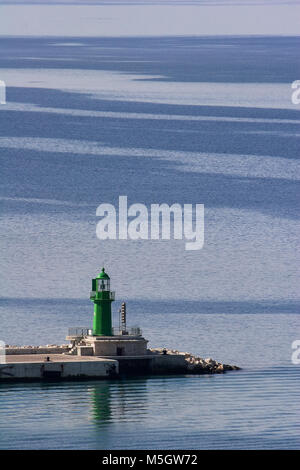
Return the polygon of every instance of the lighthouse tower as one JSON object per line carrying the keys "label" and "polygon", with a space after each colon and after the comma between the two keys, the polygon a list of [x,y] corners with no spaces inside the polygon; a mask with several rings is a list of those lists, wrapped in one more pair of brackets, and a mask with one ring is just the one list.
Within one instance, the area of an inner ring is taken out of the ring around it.
{"label": "lighthouse tower", "polygon": [[90,294],[90,298],[94,304],[93,334],[95,336],[112,336],[112,325],[111,304],[115,299],[115,293],[110,290],[110,278],[103,268],[100,274],[94,279],[92,279],[92,290]]}
{"label": "lighthouse tower", "polygon": [[[94,308],[93,329],[83,327],[70,329],[67,338],[72,342],[73,348],[77,348],[77,354],[83,356],[109,357],[113,356],[140,357],[144,356],[148,357],[147,346],[148,341],[143,337],[140,328],[134,327],[130,329],[124,328],[117,330],[112,328],[112,318],[111,305],[115,298],[115,292],[110,291],[110,278],[103,268],[99,275],[92,280],[92,290],[90,293],[90,299],[94,304]],[[126,310],[125,305],[123,302],[121,311],[123,315],[122,326],[125,322]]]}

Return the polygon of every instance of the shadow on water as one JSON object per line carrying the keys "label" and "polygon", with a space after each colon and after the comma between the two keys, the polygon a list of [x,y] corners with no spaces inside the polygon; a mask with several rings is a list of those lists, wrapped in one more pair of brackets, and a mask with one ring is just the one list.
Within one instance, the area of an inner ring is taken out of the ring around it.
{"label": "shadow on water", "polygon": [[[55,108],[122,113],[120,116],[80,116],[39,111],[1,111],[0,135],[8,138],[51,139],[55,147],[55,139],[78,140],[82,145],[94,142],[110,148],[115,147],[124,151],[122,156],[111,154],[91,155],[88,149],[74,153],[65,149],[63,140],[57,143],[57,150],[46,149],[37,142],[36,149],[12,148],[1,147],[3,190],[3,197],[52,199],[91,206],[87,208],[48,205],[49,212],[66,213],[72,218],[81,211],[94,225],[96,207],[102,202],[117,203],[119,194],[127,194],[130,201],[148,204],[163,201],[170,204],[177,201],[180,194],[180,203],[203,202],[207,208],[225,208],[246,209],[273,216],[294,219],[299,218],[299,182],[281,177],[275,178],[265,170],[261,177],[248,176],[241,163],[241,176],[222,171],[223,160],[225,169],[227,155],[252,155],[263,160],[263,156],[298,159],[298,124],[271,121],[277,119],[299,119],[296,110],[247,108],[227,106],[192,106],[93,99],[87,94],[37,88],[7,88],[7,100]],[[299,38],[224,37],[212,38],[174,38],[80,38],[81,47],[55,46],[63,38],[2,38],[3,49],[1,67],[22,68],[65,68],[85,70],[91,69],[162,76],[158,79],[149,77],[149,87],[152,81],[222,82],[290,83],[300,74],[295,58],[299,43]],[[188,168],[177,154],[167,159],[159,155],[159,151],[212,153],[218,160],[219,172],[215,173],[201,168],[201,158],[192,156]],[[45,212],[45,206],[36,202],[32,204],[6,200],[4,210],[8,212]],[[212,120],[190,121],[187,116],[198,116],[267,119],[267,122]],[[185,120],[163,119],[166,114],[186,115]],[[159,119],[140,117],[140,113],[159,114]],[[111,186],[111,173],[119,184]],[[71,37],[67,43],[79,40]],[[133,112],[137,114],[136,118],[127,114]],[[269,64],[266,68],[266,50]],[[118,60],[126,56],[126,62]]]}
{"label": "shadow on water", "polygon": [[[148,204],[163,201],[170,204],[177,201],[180,193],[181,203],[204,202],[207,207],[248,209],[280,217],[299,218],[299,182],[283,178],[238,176],[233,174],[212,173],[205,171],[198,173],[196,168],[187,169],[176,156],[166,159],[158,156],[150,157],[157,150],[218,153],[226,165],[226,154],[248,154],[259,156],[298,158],[296,137],[289,137],[289,146],[286,137],[256,134],[255,129],[277,130],[278,124],[201,121],[197,122],[172,121],[172,126],[168,121],[141,119],[126,119],[126,111],[137,106],[139,113],[143,110],[162,113],[169,112],[170,105],[154,105],[120,102],[114,102],[115,109],[125,113],[125,118],[80,117],[43,112],[3,111],[0,135],[7,137],[80,140],[82,144],[89,141],[126,150],[122,156],[112,154],[90,155],[88,148],[85,153],[71,153],[64,149],[57,152],[43,149],[6,148],[3,143],[1,151],[3,187],[2,196],[27,198],[50,199],[90,205],[90,208],[55,206],[52,212],[67,212],[71,215],[83,210],[94,224],[95,209],[100,202],[118,203],[119,194],[127,194],[130,201]],[[34,90],[25,88],[18,91],[17,95],[23,94],[23,98],[40,104],[49,92],[53,99],[52,106],[65,106],[65,102],[78,100],[78,94],[47,90]],[[46,206],[37,204],[26,205],[6,202],[4,210],[43,212]],[[264,116],[266,112],[278,117],[277,110],[245,110],[228,108],[229,113],[244,113]],[[97,101],[97,109],[112,107],[112,102]],[[191,111],[199,115],[207,112],[207,108],[197,107]],[[220,115],[221,107],[209,107],[209,113]],[[111,186],[111,173],[119,184]],[[130,155],[132,146],[140,150],[135,151],[135,156]],[[201,163],[195,154],[195,162],[201,170]],[[284,111],[286,117],[295,115],[290,111]],[[81,95],[82,107],[84,101],[88,108],[88,102]],[[249,134],[249,127],[255,133]],[[148,156],[143,155],[144,148]],[[174,135],[176,129],[181,131]],[[26,161],[26,165],[20,163]]]}
{"label": "shadow on water", "polygon": [[[1,135],[12,137],[34,137],[58,139],[75,139],[85,141],[99,142],[103,145],[115,147],[167,150],[191,152],[203,152],[265,156],[298,159],[298,125],[299,111],[286,109],[225,106],[212,105],[206,106],[186,105],[98,99],[86,93],[78,93],[40,88],[26,88],[12,87],[7,90],[7,102],[17,102],[52,108],[52,112],[35,110],[34,112],[25,110],[11,111],[2,110]],[[70,109],[114,113],[122,113],[117,116],[109,115],[98,116],[62,114],[58,111]],[[251,122],[251,119],[264,119],[269,122]],[[199,122],[188,118],[201,117]],[[172,119],[173,115],[179,116],[178,120]],[[246,122],[238,121],[239,118],[246,119]],[[181,120],[180,116],[185,116],[185,120]],[[136,117],[127,114],[135,113]],[[274,135],[277,139],[274,146]],[[231,117],[237,121],[230,121]],[[295,120],[295,125],[290,121]],[[289,142],[287,147],[287,137]]]}
{"label": "shadow on water", "polygon": [[[47,211],[55,213],[66,213],[68,217],[80,214],[95,224],[95,211],[100,203],[108,202],[118,207],[118,195],[127,194],[129,204],[139,202],[148,205],[162,202],[169,204],[177,203],[180,194],[180,204],[204,203],[207,208],[225,208],[246,209],[274,216],[295,219],[299,218],[299,200],[300,182],[277,178],[261,178],[181,171],[181,163],[148,158],[140,157],[120,157],[111,155],[91,156],[28,150],[2,149],[1,155],[2,163],[2,178],[6,181],[1,195],[13,198],[36,198],[42,200],[34,203],[18,201],[6,201],[4,205],[5,212],[22,213],[46,212],[42,199],[52,199],[60,201],[72,202],[73,206],[47,204]],[[118,184],[112,186],[111,181],[112,171]],[[26,165],[20,165],[20,159],[26,160]]]}
{"label": "shadow on water", "polygon": [[81,45],[71,48],[67,45],[64,37],[12,38],[2,36],[1,68],[49,68],[58,69],[62,67],[68,69],[121,71],[125,73],[131,73],[147,75],[161,75],[157,80],[162,81],[215,82],[290,83],[300,75],[299,61],[295,60],[297,56],[300,42],[299,37],[239,37],[231,36],[189,37],[176,36],[172,37],[130,37],[68,38],[68,44],[73,43]]}

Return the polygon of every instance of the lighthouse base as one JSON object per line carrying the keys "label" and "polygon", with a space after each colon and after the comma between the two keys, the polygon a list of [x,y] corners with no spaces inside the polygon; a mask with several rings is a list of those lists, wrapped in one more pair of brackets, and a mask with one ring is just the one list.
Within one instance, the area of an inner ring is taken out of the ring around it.
{"label": "lighthouse base", "polygon": [[147,354],[147,345],[148,341],[144,338],[140,336],[88,336],[84,337],[85,347],[92,348],[94,356],[99,356],[103,357],[108,356],[143,356]]}

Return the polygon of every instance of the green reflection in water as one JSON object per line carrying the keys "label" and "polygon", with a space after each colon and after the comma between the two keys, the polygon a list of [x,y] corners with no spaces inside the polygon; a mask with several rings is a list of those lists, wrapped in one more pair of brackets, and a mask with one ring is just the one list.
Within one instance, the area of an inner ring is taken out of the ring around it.
{"label": "green reflection in water", "polygon": [[106,424],[113,421],[128,420],[133,421],[139,419],[147,413],[148,405],[148,383],[149,379],[145,378],[111,381],[103,381],[95,383],[88,390],[91,407],[91,415],[94,422],[97,427],[101,427]]}

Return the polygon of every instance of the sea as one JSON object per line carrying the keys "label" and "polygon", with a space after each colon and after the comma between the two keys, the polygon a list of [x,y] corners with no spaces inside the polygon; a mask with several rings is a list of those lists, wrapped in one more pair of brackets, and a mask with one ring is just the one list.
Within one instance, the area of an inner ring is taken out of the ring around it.
{"label": "sea", "polygon": [[[96,381],[0,384],[0,449],[300,449],[300,365],[295,352],[295,341],[300,340],[299,251],[299,166],[300,106],[291,99],[298,85],[291,84],[300,78],[299,35],[257,31],[243,33],[239,20],[236,34],[207,25],[212,5],[174,2],[115,2],[112,6],[104,2],[32,2],[3,2],[2,12],[7,15],[0,38],[0,78],[6,85],[6,104],[0,104],[1,226],[0,340],[11,345],[64,344],[69,327],[92,327],[93,306],[89,299],[92,280],[104,265],[117,296],[113,308],[113,325],[118,326],[118,309],[126,300],[128,324],[141,327],[150,347],[165,347],[239,366],[241,370],[214,375],[146,376]],[[118,208],[119,196],[128,196],[128,205],[138,203],[150,208],[151,204],[204,204],[204,248],[187,251],[184,239],[156,240],[100,240],[96,234],[98,205],[106,203]],[[213,8],[231,9],[235,3],[222,1]],[[191,26],[182,23],[190,13]]]}

